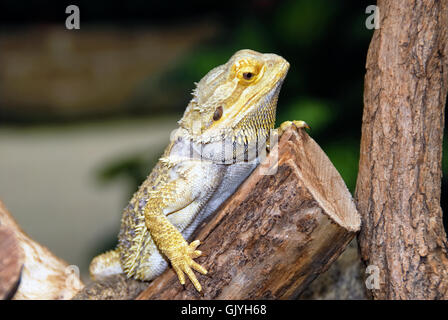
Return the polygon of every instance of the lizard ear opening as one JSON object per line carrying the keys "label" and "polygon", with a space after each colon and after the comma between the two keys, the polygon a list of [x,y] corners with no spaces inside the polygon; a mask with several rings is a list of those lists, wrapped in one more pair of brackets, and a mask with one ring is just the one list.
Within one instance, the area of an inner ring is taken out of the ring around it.
{"label": "lizard ear opening", "polygon": [[215,111],[213,115],[213,119],[214,121],[218,121],[222,116],[223,112],[223,107],[221,106],[219,106]]}

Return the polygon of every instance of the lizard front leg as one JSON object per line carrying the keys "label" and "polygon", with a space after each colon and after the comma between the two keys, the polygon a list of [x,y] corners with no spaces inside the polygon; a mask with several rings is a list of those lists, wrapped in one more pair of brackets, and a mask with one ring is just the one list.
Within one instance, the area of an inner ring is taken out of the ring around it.
{"label": "lizard front leg", "polygon": [[167,215],[182,211],[185,216],[186,225],[194,217],[198,210],[197,199],[192,198],[191,187],[184,179],[178,179],[168,183],[164,186],[153,193],[144,210],[146,225],[159,251],[169,259],[178,277],[181,284],[185,284],[185,273],[199,292],[202,289],[200,284],[192,270],[193,269],[203,274],[207,274],[207,270],[193,260],[201,255],[201,251],[195,249],[200,245],[199,239],[188,244],[180,232],[169,220]]}

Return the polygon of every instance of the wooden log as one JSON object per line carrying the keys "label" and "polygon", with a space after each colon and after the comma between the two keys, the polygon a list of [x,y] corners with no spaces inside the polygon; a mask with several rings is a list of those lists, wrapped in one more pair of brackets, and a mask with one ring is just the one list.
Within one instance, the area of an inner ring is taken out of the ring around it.
{"label": "wooden log", "polygon": [[[3,242],[0,234],[0,265],[0,288],[2,287],[2,265],[8,255],[23,255],[20,265],[22,265],[20,279],[20,283],[11,299],[71,299],[83,286],[79,276],[73,273],[69,265],[64,261],[56,256],[47,248],[38,243],[29,237],[19,226],[0,200],[0,225],[7,230],[9,239],[12,235],[16,240],[16,245],[8,245],[8,243]],[[2,297],[0,289],[0,298]]]}
{"label": "wooden log", "polygon": [[14,233],[11,229],[4,225],[0,225],[0,242],[1,246],[0,255],[0,300],[12,298],[16,291],[19,283],[21,271],[24,263],[24,254]]}
{"label": "wooden log", "polygon": [[359,250],[356,237],[355,237],[346,248],[342,254],[338,258],[330,267],[327,271],[319,275],[301,294],[297,299],[304,300],[367,300],[367,290],[365,277],[366,273],[360,258]]}
{"label": "wooden log", "polygon": [[141,281],[127,278],[125,274],[117,274],[119,275],[114,275],[101,280],[89,283],[71,299],[75,300],[132,300],[147,287],[148,283]]}
{"label": "wooden log", "polygon": [[[259,166],[237,191],[218,211],[210,221],[204,223],[191,238],[201,240],[201,249],[206,255],[195,260],[209,271],[207,276],[197,275],[203,287],[203,293],[198,293],[189,281],[183,288],[171,268],[149,284],[148,288],[139,295],[137,299],[289,299],[296,298],[316,276],[325,271],[341,253],[360,228],[360,218],[352,198],[341,177],[328,158],[313,139],[305,131],[289,128],[281,137],[278,148],[274,148],[266,159],[266,163]],[[270,175],[265,174],[269,165],[277,173]]]}

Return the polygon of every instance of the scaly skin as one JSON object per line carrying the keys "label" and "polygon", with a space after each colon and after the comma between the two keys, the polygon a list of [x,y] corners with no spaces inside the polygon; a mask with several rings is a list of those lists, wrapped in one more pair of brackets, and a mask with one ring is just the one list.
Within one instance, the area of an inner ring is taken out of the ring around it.
{"label": "scaly skin", "polygon": [[[123,272],[128,276],[143,280],[150,280],[162,273],[170,262],[181,283],[185,284],[185,273],[197,289],[201,292],[201,286],[192,269],[206,275],[207,271],[193,260],[202,254],[196,249],[201,243],[197,240],[190,243],[186,241],[198,225],[224,202],[256,167],[274,124],[278,94],[289,67],[287,60],[275,54],[263,54],[250,50],[241,50],[234,54],[227,63],[212,70],[198,83],[191,100],[170,143],[154,169],[135,194],[124,211],[119,236],[119,243],[116,249],[94,258],[90,267],[91,276],[96,279]],[[280,128],[281,133],[289,126],[308,127],[303,121],[284,122]]]}

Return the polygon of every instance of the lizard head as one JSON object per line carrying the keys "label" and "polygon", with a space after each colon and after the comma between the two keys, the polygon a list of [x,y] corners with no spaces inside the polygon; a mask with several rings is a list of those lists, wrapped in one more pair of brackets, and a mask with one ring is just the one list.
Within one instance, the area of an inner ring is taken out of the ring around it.
{"label": "lizard head", "polygon": [[181,128],[185,129],[192,140],[203,144],[220,140],[225,136],[242,143],[252,140],[256,136],[267,136],[274,126],[277,100],[281,85],[289,68],[289,63],[283,58],[274,54],[264,54],[248,49],[236,52],[226,64],[214,68],[200,80],[193,92],[193,98],[190,102],[182,118],[179,122]]}

